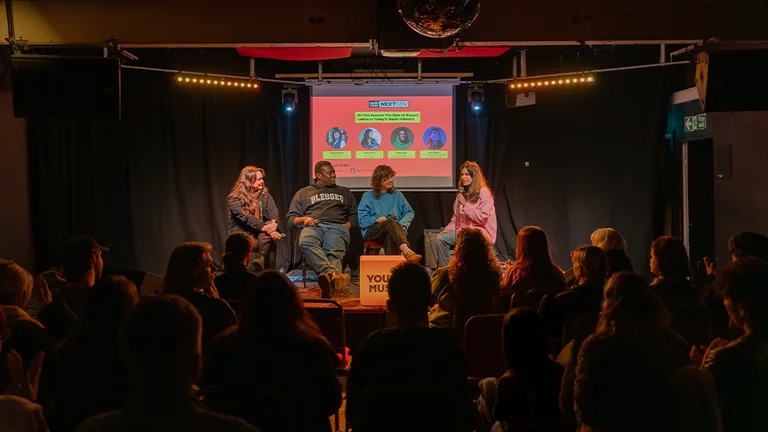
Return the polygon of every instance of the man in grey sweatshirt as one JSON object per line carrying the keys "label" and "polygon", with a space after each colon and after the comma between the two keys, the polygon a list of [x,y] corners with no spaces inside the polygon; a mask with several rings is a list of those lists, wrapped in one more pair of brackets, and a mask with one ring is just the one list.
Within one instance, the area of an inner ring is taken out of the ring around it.
{"label": "man in grey sweatshirt", "polygon": [[299,238],[299,244],[308,263],[318,274],[318,281],[324,298],[330,298],[331,287],[337,290],[346,286],[350,281],[350,277],[342,272],[342,261],[350,242],[350,228],[357,225],[357,203],[350,190],[336,184],[336,175],[332,164],[327,161],[319,161],[314,166],[315,181],[310,185],[297,191],[291,203],[287,216],[289,225],[302,228]]}

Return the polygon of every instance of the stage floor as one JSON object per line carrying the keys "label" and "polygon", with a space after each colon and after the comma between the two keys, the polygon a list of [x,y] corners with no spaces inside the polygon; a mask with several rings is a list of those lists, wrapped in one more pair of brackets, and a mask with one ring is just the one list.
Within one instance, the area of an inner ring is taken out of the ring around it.
{"label": "stage floor", "polygon": [[[332,299],[341,304],[346,314],[384,314],[386,310],[385,306],[364,306],[360,304],[360,296],[359,279],[356,274],[352,274],[352,279],[349,285],[343,289],[332,293]],[[305,290],[303,282],[299,281],[294,283],[303,299],[317,299],[321,298],[321,291],[316,281],[308,281]]]}

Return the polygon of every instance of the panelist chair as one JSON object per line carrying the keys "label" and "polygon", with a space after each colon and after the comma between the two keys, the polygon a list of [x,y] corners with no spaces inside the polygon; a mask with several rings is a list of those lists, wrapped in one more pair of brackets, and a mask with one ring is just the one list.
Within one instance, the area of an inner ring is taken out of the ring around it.
{"label": "panelist chair", "polygon": [[364,255],[384,255],[384,247],[381,243],[373,241],[365,241],[364,244]]}
{"label": "panelist chair", "polygon": [[299,240],[300,236],[297,234],[301,232],[301,228],[295,227],[295,226],[291,228],[297,231],[296,239],[292,246],[293,246],[292,257],[292,262],[294,269],[301,268],[302,272],[302,277],[303,289],[306,290],[307,286],[307,269],[308,263],[299,244]]}

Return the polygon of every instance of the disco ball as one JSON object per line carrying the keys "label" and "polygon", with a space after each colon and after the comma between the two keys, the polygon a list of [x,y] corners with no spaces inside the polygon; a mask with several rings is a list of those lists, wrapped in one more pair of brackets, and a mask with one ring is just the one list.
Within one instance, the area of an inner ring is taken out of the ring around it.
{"label": "disco ball", "polygon": [[480,7],[480,0],[397,0],[398,11],[408,26],[421,35],[432,38],[444,38],[452,36],[468,28],[478,16]]}

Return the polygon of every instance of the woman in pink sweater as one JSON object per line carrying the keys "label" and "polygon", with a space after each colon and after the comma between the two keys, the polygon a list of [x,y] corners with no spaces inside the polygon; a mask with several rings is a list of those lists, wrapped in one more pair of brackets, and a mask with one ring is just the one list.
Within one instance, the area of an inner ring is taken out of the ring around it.
{"label": "woman in pink sweater", "polygon": [[493,197],[480,168],[475,161],[465,161],[460,168],[460,176],[458,186],[459,192],[453,205],[454,213],[449,224],[445,228],[437,237],[438,255],[438,266],[443,267],[447,265],[447,260],[451,253],[451,249],[455,246],[457,232],[464,228],[475,228],[480,229],[491,245],[495,245],[497,226],[496,214]]}

